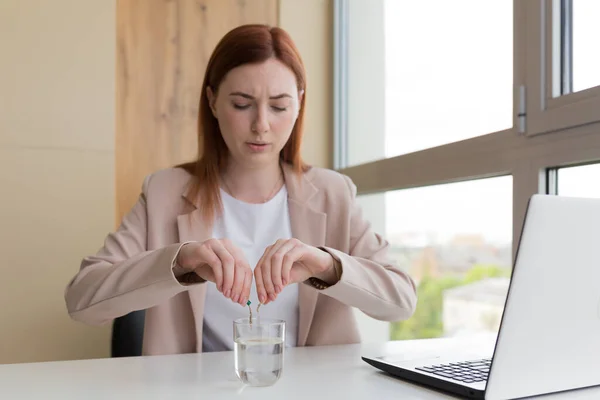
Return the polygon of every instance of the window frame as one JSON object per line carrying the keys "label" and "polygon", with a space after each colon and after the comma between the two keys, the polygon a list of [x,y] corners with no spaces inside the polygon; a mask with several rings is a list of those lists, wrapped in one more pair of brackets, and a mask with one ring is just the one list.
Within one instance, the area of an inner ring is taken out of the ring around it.
{"label": "window frame", "polygon": [[347,61],[348,42],[339,43],[352,27],[348,25],[348,0],[334,0],[335,23],[334,28],[335,43],[334,100],[336,113],[334,141],[335,157],[334,168],[352,179],[356,185],[359,195],[508,175],[513,177],[513,259],[515,254],[528,202],[532,194],[549,193],[548,174],[552,169],[600,160],[600,121],[589,119],[590,106],[600,105],[600,87],[550,99],[545,97],[552,85],[552,80],[547,73],[548,63],[552,62],[552,56],[542,58],[548,51],[541,48],[543,35],[552,19],[547,16],[548,5],[553,0],[513,0],[513,30],[513,128],[411,153],[351,166],[347,165],[348,138],[346,121],[348,116],[346,99],[348,66],[340,65]]}
{"label": "window frame", "polygon": [[[560,86],[565,86],[564,75],[561,66],[572,66],[572,59],[565,62],[565,58],[560,46],[556,45],[556,40],[565,37],[571,41],[572,34],[561,35],[555,27],[555,23],[560,22],[562,16],[558,14],[564,4],[567,9],[572,10],[572,0],[526,0],[521,2],[522,12],[529,28],[526,32],[523,26],[523,38],[527,46],[526,80],[522,86],[525,90],[526,99],[521,98],[526,104],[526,129],[525,134],[529,136],[551,133],[600,121],[600,113],[596,110],[600,109],[600,86],[590,88],[575,92],[570,92],[571,83],[566,82],[567,91],[571,93],[554,96]],[[567,51],[571,54],[570,45]]]}
{"label": "window frame", "polygon": [[333,20],[333,27],[334,53],[333,66],[334,70],[333,75],[334,86],[333,91],[333,108],[334,112],[333,131],[334,136],[333,141],[333,163],[335,170],[348,164],[347,157],[348,153],[347,140],[347,115],[348,61],[348,2],[345,0],[334,0]]}

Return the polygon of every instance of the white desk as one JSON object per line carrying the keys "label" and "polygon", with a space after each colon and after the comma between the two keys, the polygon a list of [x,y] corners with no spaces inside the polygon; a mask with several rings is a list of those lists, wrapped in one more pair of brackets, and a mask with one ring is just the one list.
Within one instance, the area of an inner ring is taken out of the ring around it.
{"label": "white desk", "polygon": [[[0,399],[59,399],[63,400],[134,399],[146,400],[155,399],[227,399],[236,398],[266,400],[297,399],[377,399],[426,400],[453,399],[457,398],[423,388],[389,376],[372,367],[361,360],[360,355],[365,351],[375,351],[379,348],[385,348],[400,352],[439,345],[443,339],[428,341],[415,341],[393,342],[382,345],[356,345],[286,349],[283,375],[274,386],[261,388],[245,387],[238,381],[233,369],[234,361],[232,352],[125,358],[4,365],[0,365]],[[567,399],[571,400],[600,399],[600,388],[569,392],[561,395],[544,396],[543,399]]]}

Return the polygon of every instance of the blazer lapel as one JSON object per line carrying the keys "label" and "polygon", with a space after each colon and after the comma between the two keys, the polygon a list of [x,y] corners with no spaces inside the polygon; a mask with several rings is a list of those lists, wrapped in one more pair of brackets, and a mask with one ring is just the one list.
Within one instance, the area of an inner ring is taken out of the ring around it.
{"label": "blazer lapel", "polygon": [[[326,221],[326,214],[310,207],[310,201],[319,190],[303,175],[300,179],[296,176],[289,166],[284,163],[283,168],[286,181],[286,187],[288,191],[288,201],[292,234],[296,238],[306,244],[317,247],[325,245]],[[304,346],[307,340],[313,318],[319,292],[309,285],[300,283],[299,286],[299,314],[297,344],[299,346]]]}
{"label": "blazer lapel", "polygon": [[[195,241],[202,242],[212,237],[212,224],[207,224],[203,221],[200,209],[187,197],[187,190],[183,195],[194,206],[193,211],[177,216],[177,225],[180,243],[188,241]],[[192,310],[194,316],[195,326],[198,338],[202,338],[203,317],[206,292],[206,285],[199,285],[189,289],[187,292],[189,296]],[[202,340],[198,340],[196,344],[196,352],[202,352]]]}

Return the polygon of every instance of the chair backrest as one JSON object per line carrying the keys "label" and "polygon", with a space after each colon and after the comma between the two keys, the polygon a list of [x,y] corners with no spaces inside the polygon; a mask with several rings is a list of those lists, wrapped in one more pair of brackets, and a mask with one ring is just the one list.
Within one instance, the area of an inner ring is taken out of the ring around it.
{"label": "chair backrest", "polygon": [[145,318],[145,310],[138,310],[117,318],[113,321],[111,351],[111,357],[121,357],[142,356],[142,348],[144,328]]}

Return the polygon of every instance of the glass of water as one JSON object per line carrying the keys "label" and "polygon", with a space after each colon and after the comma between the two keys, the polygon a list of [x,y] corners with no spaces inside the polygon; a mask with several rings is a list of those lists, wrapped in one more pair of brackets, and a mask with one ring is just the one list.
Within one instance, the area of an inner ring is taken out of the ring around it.
{"label": "glass of water", "polygon": [[277,382],[282,372],[285,342],[285,321],[281,320],[260,318],[254,317],[250,323],[250,318],[242,318],[234,321],[234,340],[235,366],[236,374],[243,383],[252,386],[269,386]]}

